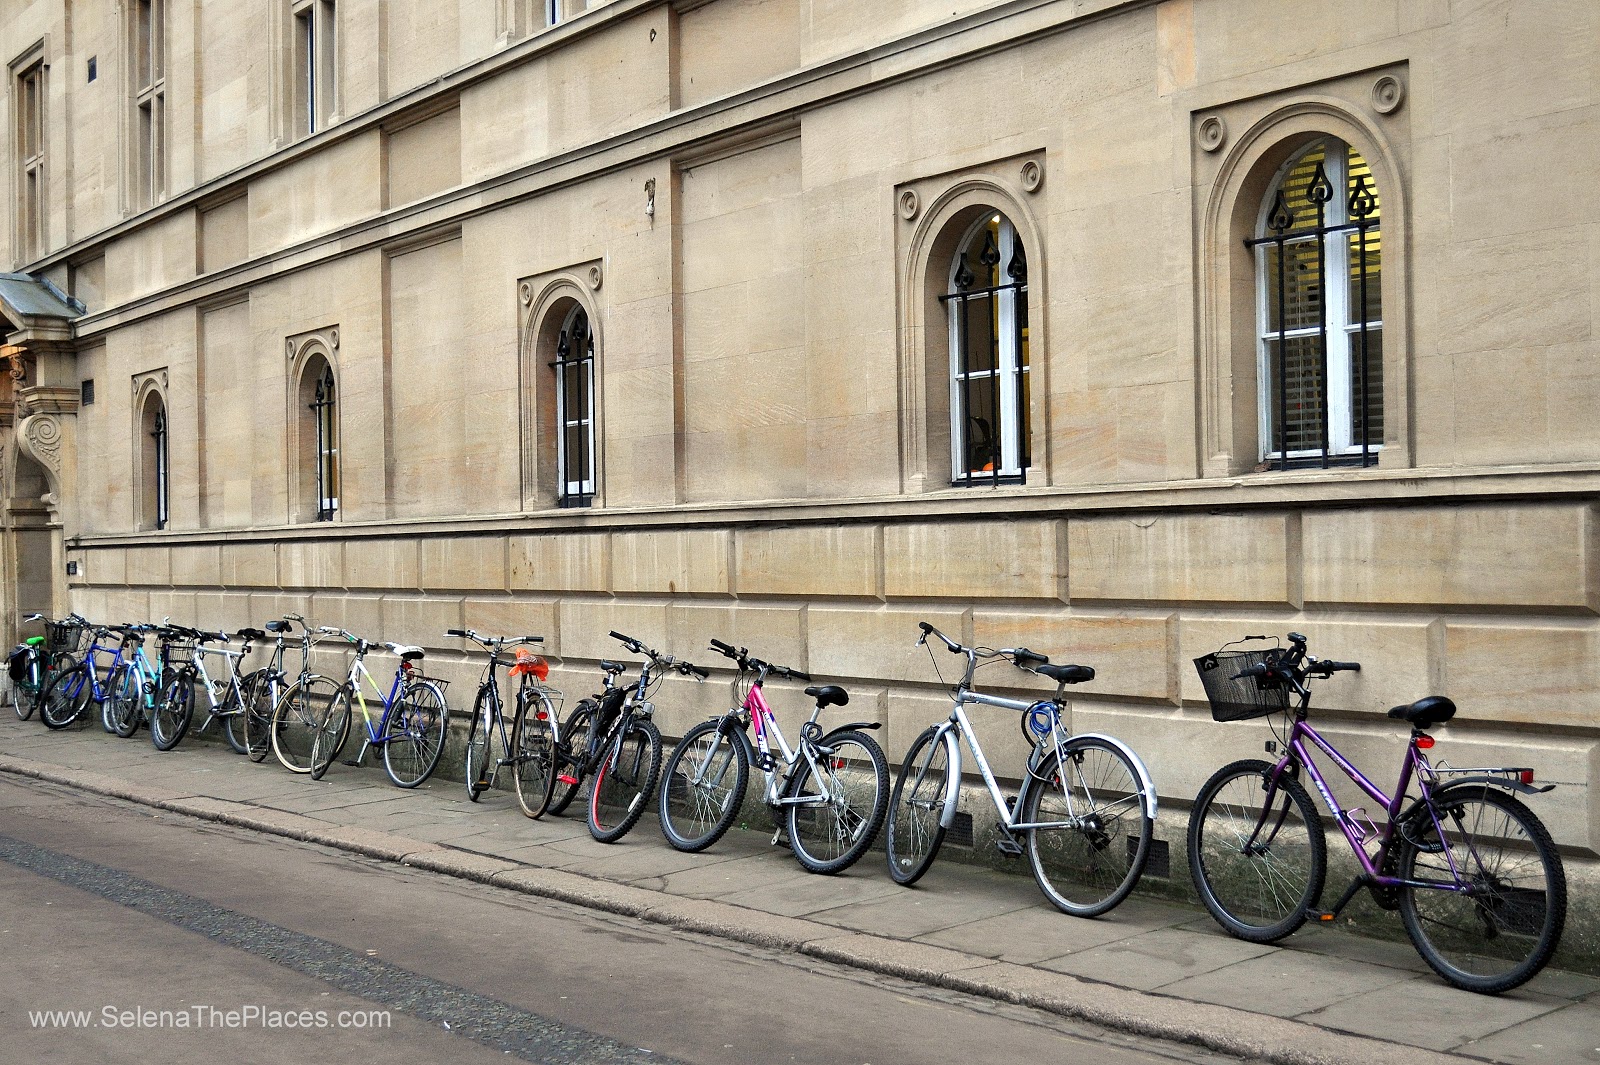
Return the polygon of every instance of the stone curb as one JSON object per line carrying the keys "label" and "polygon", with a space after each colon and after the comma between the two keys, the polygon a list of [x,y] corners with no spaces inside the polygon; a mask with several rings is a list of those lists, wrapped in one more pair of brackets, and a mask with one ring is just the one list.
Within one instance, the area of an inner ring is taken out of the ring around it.
{"label": "stone curb", "polygon": [[281,836],[712,937],[796,953],[837,964],[1056,1014],[1127,1034],[1190,1045],[1275,1065],[1446,1065],[1475,1059],[1325,1029],[1303,1022],[1115,986],[920,943],[902,941],[709,900],[687,899],[561,870],[541,868],[376,831],[335,826],[300,815],[197,795],[176,795],[96,773],[66,769],[0,755],[0,771],[228,825]]}

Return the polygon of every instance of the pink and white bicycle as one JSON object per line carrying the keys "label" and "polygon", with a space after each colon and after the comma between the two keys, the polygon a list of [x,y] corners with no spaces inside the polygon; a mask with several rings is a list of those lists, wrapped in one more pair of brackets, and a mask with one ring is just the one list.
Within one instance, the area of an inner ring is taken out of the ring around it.
{"label": "pink and white bicycle", "polygon": [[[801,866],[814,873],[833,874],[847,869],[871,848],[886,818],[888,798],[888,766],[880,746],[863,731],[881,728],[880,722],[853,722],[824,733],[817,719],[825,707],[848,705],[848,692],[836,685],[810,686],[804,692],[817,701],[809,719],[801,726],[797,744],[791,748],[762,692],[768,676],[808,681],[813,678],[798,670],[768,663],[713,638],[710,645],[738,665],[735,689],[740,705],[691,729],[681,740],[667,764],[659,795],[660,821],[667,840],[680,851],[697,852],[712,846],[735,823],[742,807],[752,763],[765,774],[764,798],[780,825],[772,840],[776,846],[785,836]],[[754,745],[746,732],[753,728]]]}

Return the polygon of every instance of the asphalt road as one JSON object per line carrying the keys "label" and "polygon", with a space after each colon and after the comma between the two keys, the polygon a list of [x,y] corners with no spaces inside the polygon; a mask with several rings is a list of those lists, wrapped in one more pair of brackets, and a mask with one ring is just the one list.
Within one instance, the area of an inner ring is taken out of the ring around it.
{"label": "asphalt road", "polygon": [[973,1065],[993,1061],[1051,1061],[1062,1065],[1231,1061],[1205,1051],[1105,1032],[1051,1015],[915,985],[809,959],[711,939],[337,852],[75,793],[53,785],[0,778],[0,1061],[205,1063],[419,1061],[635,1062]]}

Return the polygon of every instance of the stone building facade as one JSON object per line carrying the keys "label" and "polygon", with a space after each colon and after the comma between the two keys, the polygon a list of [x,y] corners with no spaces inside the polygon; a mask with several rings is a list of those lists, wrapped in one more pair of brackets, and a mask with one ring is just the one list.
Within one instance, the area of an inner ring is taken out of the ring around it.
{"label": "stone building facade", "polygon": [[[1183,801],[1219,763],[1261,749],[1262,728],[1212,723],[1188,660],[1250,632],[1306,631],[1316,652],[1365,664],[1319,690],[1334,732],[1387,767],[1395,747],[1385,708],[1436,691],[1459,701],[1448,757],[1459,765],[1511,751],[1563,786],[1538,807],[1579,865],[1600,846],[1600,592],[1595,495],[1600,486],[1600,183],[1600,8],[1586,0],[1350,0],[1322,9],[1262,0],[422,0],[17,0],[4,12],[10,224],[0,236],[16,285],[0,292],[12,354],[5,454],[4,618],[35,608],[233,626],[295,610],[321,623],[428,646],[446,676],[475,675],[445,628],[545,632],[568,692],[586,688],[615,628],[694,657],[713,635],[850,686],[850,715],[882,716],[891,758],[946,705],[932,664],[911,646],[922,618],[967,641],[1029,646],[1100,671],[1072,697],[1073,726],[1118,734],[1146,754],[1166,800]],[[669,734],[726,703],[721,673],[712,684],[671,683],[658,702]],[[992,719],[985,732],[1013,754],[1015,721]]]}

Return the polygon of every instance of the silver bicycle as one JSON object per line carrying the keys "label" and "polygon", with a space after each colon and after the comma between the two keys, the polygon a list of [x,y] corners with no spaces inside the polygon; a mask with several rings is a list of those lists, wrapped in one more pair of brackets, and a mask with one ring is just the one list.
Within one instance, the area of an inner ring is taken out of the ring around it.
{"label": "silver bicycle", "polygon": [[[1049,900],[1063,912],[1087,918],[1104,914],[1124,900],[1139,880],[1150,851],[1158,798],[1148,770],[1136,753],[1120,740],[1101,734],[1070,735],[1060,719],[1066,685],[1093,680],[1094,669],[1080,665],[1051,665],[1048,658],[1024,648],[999,649],[961,646],[924,621],[916,646],[926,646],[930,635],[967,660],[964,675],[953,691],[950,718],[918,735],[902,762],[889,807],[887,853],[890,875],[900,884],[911,886],[927,871],[958,811],[962,770],[961,739],[966,740],[999,818],[998,850],[1011,856],[1026,855],[1038,885]],[[1032,746],[1018,796],[1007,799],[997,782],[964,709],[970,703],[1021,712],[1023,732]],[[1004,661],[1057,682],[1054,697],[1035,701],[987,695],[973,689],[975,673],[981,664]]]}

